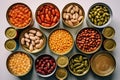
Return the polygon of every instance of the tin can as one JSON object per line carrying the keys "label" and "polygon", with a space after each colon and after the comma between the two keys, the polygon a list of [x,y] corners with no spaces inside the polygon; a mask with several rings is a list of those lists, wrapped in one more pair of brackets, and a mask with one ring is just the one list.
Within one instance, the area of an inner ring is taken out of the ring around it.
{"label": "tin can", "polygon": [[106,39],[105,41],[104,39],[103,45],[105,50],[109,51],[113,51],[116,47],[116,43],[115,40],[111,39]]}
{"label": "tin can", "polygon": [[13,39],[8,39],[5,43],[4,45],[7,50],[10,51],[16,51],[19,47],[18,42]]}
{"label": "tin can", "polygon": [[116,61],[114,57],[110,52],[106,51],[101,51],[99,52],[98,52],[92,56],[91,61],[90,62],[92,71],[97,75],[103,77],[111,75],[115,70],[116,66]]}
{"label": "tin can", "polygon": [[16,29],[12,27],[8,27],[5,32],[6,37],[10,39],[12,39],[16,38],[18,34]]}
{"label": "tin can", "polygon": [[[31,27],[34,23],[31,9],[25,4],[23,3],[15,3],[11,5],[8,9],[6,13],[6,17],[9,24],[16,29],[23,29],[29,27]],[[21,16],[23,17],[20,17]]]}
{"label": "tin can", "polygon": [[113,27],[107,26],[109,27],[104,28],[102,32],[103,36],[108,39],[112,39],[114,37],[115,33],[115,31]]}

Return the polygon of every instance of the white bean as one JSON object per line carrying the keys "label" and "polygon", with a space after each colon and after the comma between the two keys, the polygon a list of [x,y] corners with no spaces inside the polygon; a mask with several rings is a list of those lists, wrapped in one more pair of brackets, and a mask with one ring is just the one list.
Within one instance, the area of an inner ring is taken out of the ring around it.
{"label": "white bean", "polygon": [[79,15],[82,16],[83,14],[82,15],[82,11],[83,10],[79,9]]}
{"label": "white bean", "polygon": [[73,22],[72,24],[71,20],[69,20],[68,23],[70,26],[73,26]]}
{"label": "white bean", "polygon": [[83,18],[83,16],[80,16],[78,19],[79,23]]}
{"label": "white bean", "polygon": [[22,38],[21,40],[21,44],[24,45],[25,43],[25,38]]}
{"label": "white bean", "polygon": [[66,18],[68,21],[69,17],[69,14],[66,14]]}
{"label": "white bean", "polygon": [[40,40],[35,40],[35,43],[40,43]]}
{"label": "white bean", "polygon": [[36,37],[35,35],[35,39],[38,40],[41,38],[37,36]]}
{"label": "white bean", "polygon": [[71,22],[76,23],[78,21],[75,19],[71,19]]}
{"label": "white bean", "polygon": [[66,13],[63,13],[63,18],[66,19]]}
{"label": "white bean", "polygon": [[32,40],[31,43],[34,47],[35,43],[34,40],[33,42]]}
{"label": "white bean", "polygon": [[78,12],[79,10],[79,8],[76,4],[75,6],[75,11]]}
{"label": "white bean", "polygon": [[26,42],[26,46],[29,47],[30,46],[29,42]]}
{"label": "white bean", "polygon": [[41,37],[42,35],[42,33],[38,31],[36,33],[37,36]]}
{"label": "white bean", "polygon": [[76,19],[76,14],[73,14],[73,19]]}
{"label": "white bean", "polygon": [[30,42],[30,39],[26,38],[25,39],[26,42]]}
{"label": "white bean", "polygon": [[75,13],[76,20],[77,19],[78,19],[79,16],[78,13]]}
{"label": "white bean", "polygon": [[35,47],[39,49],[40,48],[41,48],[43,44],[43,40],[41,39],[39,44],[35,44],[37,45]]}
{"label": "white bean", "polygon": [[29,33],[29,36],[34,36],[34,34],[33,33]]}
{"label": "white bean", "polygon": [[34,45],[30,44],[29,49],[31,51],[33,51],[33,46]]}
{"label": "white bean", "polygon": [[35,34],[36,32],[36,30],[31,30],[28,32]]}
{"label": "white bean", "polygon": [[74,14],[74,10],[72,8],[70,12],[72,14]]}
{"label": "white bean", "polygon": [[23,35],[27,38],[29,38],[29,37],[28,33],[26,33]]}
{"label": "white bean", "polygon": [[31,36],[30,37],[31,40],[36,40],[35,37]]}
{"label": "white bean", "polygon": [[74,5],[70,5],[67,9],[67,12],[71,12],[70,11],[73,6]]}

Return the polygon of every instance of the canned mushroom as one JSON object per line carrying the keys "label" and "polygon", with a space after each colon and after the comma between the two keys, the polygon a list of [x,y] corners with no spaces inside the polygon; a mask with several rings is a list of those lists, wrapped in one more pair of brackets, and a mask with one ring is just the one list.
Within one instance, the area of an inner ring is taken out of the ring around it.
{"label": "canned mushroom", "polygon": [[19,40],[21,45],[23,49],[31,53],[36,53],[42,50],[42,48],[43,50],[46,44],[46,37],[44,33],[38,29],[36,28],[28,28],[30,29],[25,29],[20,36],[20,40]]}
{"label": "canned mushroom", "polygon": [[33,23],[32,15],[32,11],[30,9],[26,4],[20,3],[16,3],[12,5],[8,8],[6,15],[8,23],[13,27],[17,29],[22,29],[32,25]]}
{"label": "canned mushroom", "polygon": [[79,31],[76,37],[76,46],[78,49],[79,50],[84,53],[87,54],[91,54],[97,51],[97,49],[98,51],[101,46],[102,42],[102,37],[98,30],[94,28],[83,28],[83,29]]}
{"label": "canned mushroom", "polygon": [[56,5],[55,5],[51,3],[45,3],[43,4],[38,7],[36,11],[36,16],[35,14],[36,18],[36,19],[38,23],[42,28],[49,29],[53,28],[58,25],[60,18],[60,12]]}
{"label": "canned mushroom", "polygon": [[84,17],[85,15],[84,10],[79,4],[75,3],[70,3],[68,4],[63,8],[62,13],[62,20],[65,25],[72,28],[77,27],[83,23]]}
{"label": "canned mushroom", "polygon": [[8,71],[12,74],[16,76],[24,76],[25,75],[31,70],[32,66],[32,61],[31,57],[27,54],[23,52],[19,51],[15,52],[11,54],[8,56],[6,64],[7,66]]}

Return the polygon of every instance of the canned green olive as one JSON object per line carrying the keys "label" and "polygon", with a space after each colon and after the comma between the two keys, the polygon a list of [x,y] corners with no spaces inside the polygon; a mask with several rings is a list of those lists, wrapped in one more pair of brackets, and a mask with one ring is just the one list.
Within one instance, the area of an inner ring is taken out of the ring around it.
{"label": "canned green olive", "polygon": [[107,26],[109,27],[104,28],[102,32],[103,36],[106,38],[110,39],[114,37],[115,33],[115,31],[113,27]]}
{"label": "canned green olive", "polygon": [[105,50],[109,51],[113,51],[116,47],[116,43],[115,40],[111,39],[106,39],[103,43],[103,45],[105,49]]}
{"label": "canned green olive", "polygon": [[12,39],[8,39],[5,43],[5,45],[4,45],[7,50],[10,51],[16,51],[18,49],[18,45],[17,41],[16,41]]}
{"label": "canned green olive", "polygon": [[17,37],[17,30],[16,29],[12,27],[8,27],[5,32],[6,37],[10,39],[13,39]]}

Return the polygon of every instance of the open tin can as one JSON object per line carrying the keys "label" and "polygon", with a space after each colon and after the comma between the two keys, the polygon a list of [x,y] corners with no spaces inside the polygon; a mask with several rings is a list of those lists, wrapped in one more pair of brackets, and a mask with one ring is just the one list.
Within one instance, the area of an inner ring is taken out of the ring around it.
{"label": "open tin can", "polygon": [[26,4],[22,3],[15,3],[9,7],[6,13],[6,17],[9,24],[16,29],[23,29],[27,27],[32,26],[34,22],[32,16],[32,11],[31,10]]}

